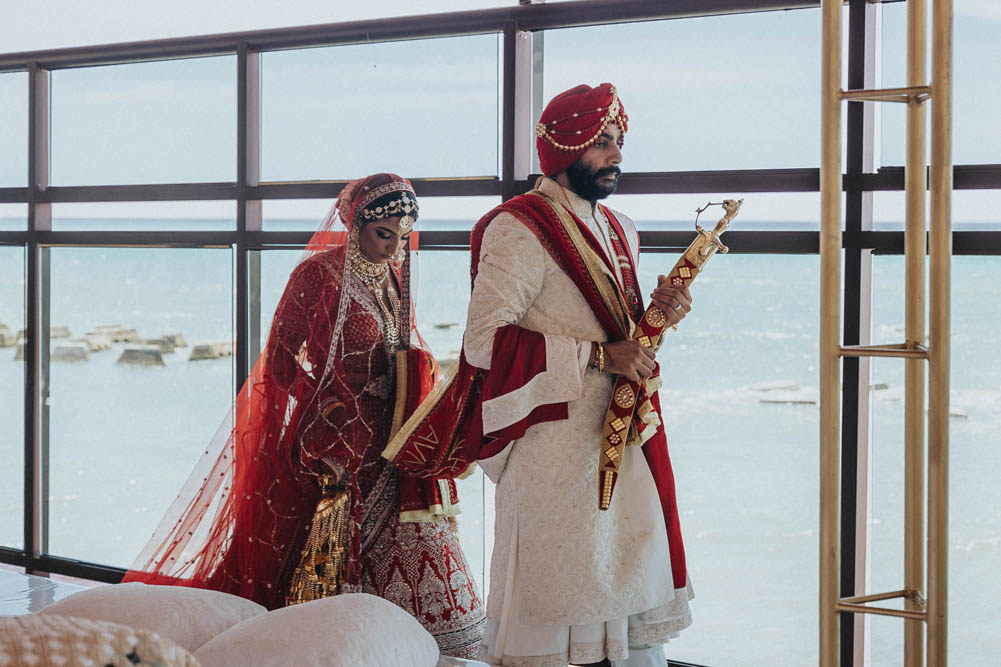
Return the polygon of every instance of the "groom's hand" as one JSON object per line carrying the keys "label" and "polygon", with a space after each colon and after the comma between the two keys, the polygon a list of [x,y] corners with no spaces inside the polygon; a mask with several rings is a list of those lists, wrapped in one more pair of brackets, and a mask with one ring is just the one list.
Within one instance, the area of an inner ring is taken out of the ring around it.
{"label": "groom's hand", "polygon": [[[692,298],[687,286],[683,285],[677,286],[666,285],[657,287],[651,295],[652,304],[660,308],[666,314],[668,327],[676,325],[690,312],[692,305]],[[666,276],[658,276],[658,286],[666,280]]]}
{"label": "groom's hand", "polygon": [[652,374],[655,368],[655,352],[637,341],[626,340],[612,343],[604,343],[605,357],[605,371],[612,374],[622,375],[632,381],[637,382],[644,380]]}

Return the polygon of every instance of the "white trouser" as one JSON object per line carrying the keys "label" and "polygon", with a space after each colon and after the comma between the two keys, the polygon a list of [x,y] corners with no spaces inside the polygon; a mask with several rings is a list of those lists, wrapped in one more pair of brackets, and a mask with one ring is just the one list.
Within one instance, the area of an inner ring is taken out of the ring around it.
{"label": "white trouser", "polygon": [[611,660],[612,667],[666,667],[667,663],[663,645],[656,645],[658,646],[647,648],[629,648],[629,657],[623,660]]}

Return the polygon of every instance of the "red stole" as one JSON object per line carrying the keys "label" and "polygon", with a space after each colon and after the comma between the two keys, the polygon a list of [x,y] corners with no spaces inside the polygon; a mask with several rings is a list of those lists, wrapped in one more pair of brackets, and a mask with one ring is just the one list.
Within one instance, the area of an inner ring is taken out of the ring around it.
{"label": "red stole", "polygon": [[[523,436],[531,425],[568,418],[567,402],[542,405],[520,421],[493,433],[483,433],[482,403],[521,387],[545,368],[545,337],[541,334],[511,324],[496,330],[492,353],[491,372],[471,366],[462,353],[453,377],[437,387],[390,443],[383,455],[405,471],[429,477],[458,476],[466,472],[476,460],[497,455],[511,442]],[[608,258],[600,242],[575,215],[534,191],[512,199],[489,212],[476,224],[471,235],[471,279],[475,283],[484,231],[499,213],[508,212],[532,231],[542,245],[580,291],[612,342],[629,338],[630,330],[644,313],[632,257],[626,246],[622,227],[608,208],[602,207],[612,229],[611,239],[616,258]],[[675,589],[687,586],[687,573],[675,493],[675,486],[664,430],[662,425],[642,447],[662,504],[670,549]],[[623,274],[621,281],[594,270],[595,255],[616,277],[615,261]],[[660,410],[657,394],[650,398],[658,414]]]}

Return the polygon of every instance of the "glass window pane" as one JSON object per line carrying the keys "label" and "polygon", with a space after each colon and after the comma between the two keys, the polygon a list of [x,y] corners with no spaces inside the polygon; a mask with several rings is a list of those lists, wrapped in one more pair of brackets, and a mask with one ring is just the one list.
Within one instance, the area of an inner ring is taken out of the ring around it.
{"label": "glass window pane", "polygon": [[264,230],[273,231],[315,231],[324,219],[334,202],[334,199],[308,199],[270,200],[261,201],[262,211],[262,225]]}
{"label": "glass window pane", "polygon": [[[1001,637],[994,631],[1001,622],[993,587],[984,583],[992,581],[1001,563],[999,518],[1001,494],[996,480],[1001,472],[1001,451],[995,445],[1001,441],[1001,371],[997,364],[984,362],[995,358],[994,333],[1001,316],[1001,257],[962,256],[952,258],[952,305],[950,414],[949,563],[949,643],[952,660],[967,667],[994,665],[1001,648]],[[903,586],[903,399],[904,365],[900,361],[882,360],[873,369],[873,445],[872,591],[897,590]],[[904,271],[904,257],[878,256],[874,258],[874,332],[896,332],[896,342],[902,342]],[[873,665],[899,665],[902,624],[873,620],[872,646]]]}
{"label": "glass window pane", "polygon": [[545,35],[544,100],[581,83],[595,84],[606,81],[615,83],[629,117],[629,131],[623,151],[622,169],[629,171],[705,170],[717,169],[805,167],[819,166],[820,88],[818,84],[820,11],[802,10],[623,24],[547,31]]}
{"label": "glass window pane", "polygon": [[264,251],[258,251],[260,266],[259,280],[260,288],[260,351],[265,348],[273,316],[284,291],[290,275],[302,255],[303,249],[271,249]]}
{"label": "glass window pane", "polygon": [[51,74],[51,183],[57,185],[117,184],[234,181],[236,172],[236,56],[216,57],[58,70]]}
{"label": "glass window pane", "polygon": [[50,553],[121,567],[131,564],[178,492],[233,402],[232,356],[191,362],[194,346],[211,343],[231,344],[233,337],[232,252],[227,249],[153,249],[55,248],[51,250],[51,324],[66,329],[63,337],[51,339],[50,476]]}
{"label": "glass window pane", "polygon": [[24,449],[24,382],[25,364],[18,353],[24,350],[18,346],[25,319],[24,296],[24,248],[19,246],[0,247],[0,425],[0,461],[5,462],[0,468],[0,547],[23,548],[24,488],[23,483]]}
{"label": "glass window pane", "polygon": [[[207,11],[202,0],[177,0],[169,4],[121,3],[114,5],[114,20],[108,20],[108,11],[95,11],[93,6],[65,0],[50,0],[45,3],[7,3],[4,22],[0,23],[0,42],[5,52],[14,52],[221,33],[323,24],[333,22],[469,10],[515,5],[517,0],[369,0],[362,2],[243,3],[237,11]],[[49,20],[54,7],[58,7],[59,21]]]}
{"label": "glass window pane", "polygon": [[262,54],[262,180],[300,180],[349,179],[368,173],[390,170],[405,176],[489,176],[498,174],[498,35],[491,34],[449,38],[273,52]]}
{"label": "glass window pane", "polygon": [[[470,230],[477,220],[501,201],[499,197],[489,196],[470,196],[430,197],[420,197],[420,214],[417,231],[466,230]],[[315,231],[333,204],[334,199],[299,199],[297,200],[262,200],[263,229],[270,231]]]}
{"label": "glass window pane", "polygon": [[[694,240],[694,227],[696,219],[696,209],[703,207],[710,202],[720,202],[724,199],[744,199],[740,212],[731,225],[730,230],[780,231],[784,230],[811,231],[819,230],[820,197],[816,192],[788,193],[750,193],[728,192],[720,193],[614,195],[601,202],[631,217],[640,231],[667,231],[692,230]],[[713,225],[722,215],[722,207],[714,206],[704,211],[697,221],[704,227]]]}
{"label": "glass window pane", "polygon": [[[952,225],[955,230],[973,231],[996,230],[1001,229],[1001,190],[953,190],[952,195]],[[904,230],[905,204],[905,193],[901,191],[881,191],[873,193],[873,213],[874,227],[879,230]],[[930,210],[926,196],[926,230],[930,225]]]}
{"label": "glass window pane", "polygon": [[28,209],[27,204],[17,203],[0,203],[0,231],[24,231],[27,227],[27,219]]}
{"label": "glass window pane", "polygon": [[0,73],[0,187],[25,187],[28,179],[28,74],[24,72]]}
{"label": "glass window pane", "polygon": [[[715,258],[692,287],[693,311],[674,334],[669,332],[658,357],[665,382],[660,394],[678,489],[678,499],[690,573],[696,594],[693,609],[697,625],[671,641],[667,649],[670,659],[721,667],[774,663],[776,647],[781,646],[781,664],[806,665],[816,660],[818,468],[817,431],[819,257],[813,256],[730,255]],[[640,256],[640,282],[645,295],[653,289],[657,276],[676,261],[678,253]]]}
{"label": "glass window pane", "polygon": [[418,257],[416,314],[418,329],[443,367],[457,361],[462,345],[462,339],[470,293],[470,259],[468,251],[420,251]]}
{"label": "glass window pane", "polygon": [[494,196],[455,196],[451,197],[420,197],[420,216],[417,229],[423,231],[470,230],[482,216],[501,203],[501,198]]}
{"label": "glass window pane", "polygon": [[[1001,8],[998,4],[981,0],[955,0],[954,7],[953,101],[953,160],[954,164],[1001,163],[1001,139],[995,111],[1001,103],[1001,87],[995,83],[1001,79],[1001,43],[997,39],[1001,26]],[[883,37],[881,46],[883,52],[882,85],[886,87],[906,86],[906,26],[907,4],[884,4],[883,9]],[[905,161],[906,136],[905,127],[906,111],[903,104],[880,105],[883,131],[881,165],[903,165]],[[929,82],[934,75],[931,63],[931,25],[929,4],[928,74]]]}
{"label": "glass window pane", "polygon": [[198,231],[233,230],[236,225],[236,206],[234,201],[213,201],[118,202],[58,203],[52,205],[52,229],[59,231],[149,231],[172,230]]}
{"label": "glass window pane", "polygon": [[954,140],[953,161],[958,164],[977,163],[1001,163],[1001,139],[996,114],[989,110],[1001,107],[1001,87],[997,83],[1001,78],[1001,42],[996,38],[1001,31],[1001,6],[979,0],[955,0],[953,69],[954,75],[953,119],[952,128]]}

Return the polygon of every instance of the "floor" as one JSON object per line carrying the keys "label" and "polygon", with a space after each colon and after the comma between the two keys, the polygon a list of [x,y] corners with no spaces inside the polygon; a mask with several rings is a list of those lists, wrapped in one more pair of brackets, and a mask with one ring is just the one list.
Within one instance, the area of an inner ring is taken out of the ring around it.
{"label": "floor", "polygon": [[56,601],[85,588],[84,586],[33,575],[27,575],[20,571],[13,571],[9,569],[0,569],[0,615],[20,615],[34,612]]}

